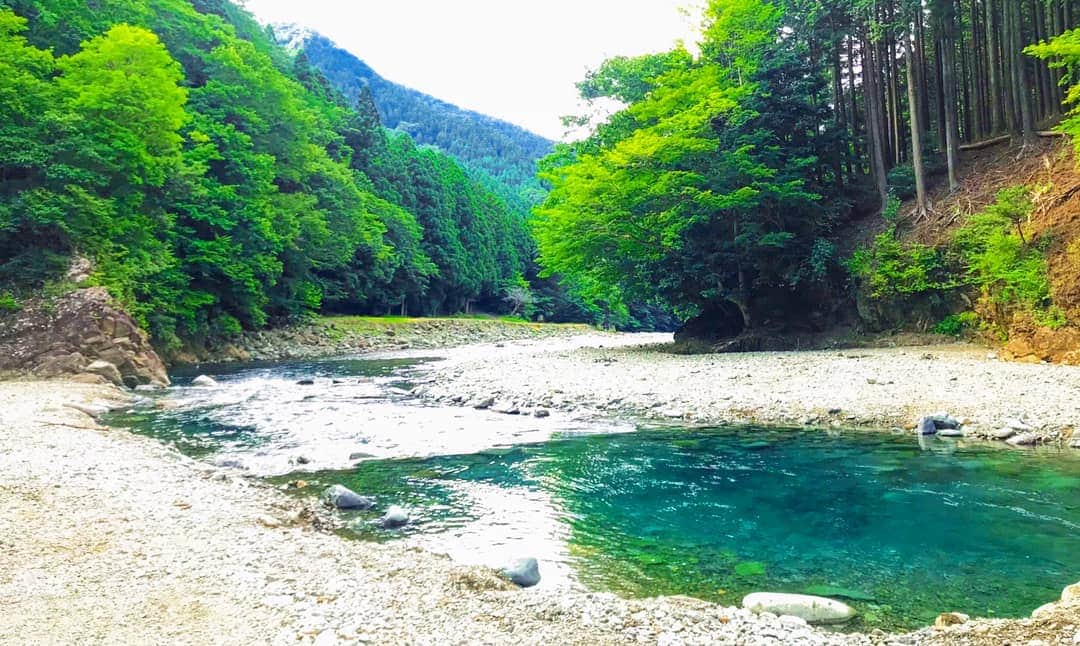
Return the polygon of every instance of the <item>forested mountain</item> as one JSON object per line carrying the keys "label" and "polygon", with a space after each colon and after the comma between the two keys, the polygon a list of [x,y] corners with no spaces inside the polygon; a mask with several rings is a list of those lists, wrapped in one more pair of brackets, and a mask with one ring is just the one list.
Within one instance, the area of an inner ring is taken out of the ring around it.
{"label": "forested mountain", "polygon": [[[541,164],[554,189],[537,212],[536,230],[544,266],[564,276],[579,292],[609,298],[662,299],[685,313],[710,312],[728,332],[750,327],[820,328],[851,308],[837,303],[848,286],[889,285],[875,294],[949,293],[964,289],[995,305],[998,320],[1016,314],[1064,325],[1046,280],[1045,240],[1034,240],[1025,227],[1038,186],[1021,187],[1002,196],[1003,201],[967,224],[958,212],[937,213],[927,196],[935,181],[957,186],[961,148],[977,148],[1002,138],[1023,147],[1061,118],[1062,98],[1076,101],[1075,77],[1076,3],[1060,0],[710,0],[706,10],[699,52],[678,49],[664,54],[611,59],[578,85],[585,99],[614,98],[626,104],[584,142],[562,146]],[[901,242],[900,231],[932,219],[944,226],[965,225],[956,242],[936,249]],[[837,251],[850,235],[853,221],[881,213],[884,232],[871,247],[847,258]],[[900,211],[900,200],[912,197],[912,208]],[[1074,117],[1064,127],[1080,132]],[[1029,54],[1061,63],[1053,66]]]}
{"label": "forested mountain", "polygon": [[338,47],[327,38],[296,26],[277,24],[274,28],[280,42],[292,50],[303,52],[312,65],[318,69],[351,100],[358,100],[367,89],[385,126],[410,134],[418,144],[436,146],[470,166],[483,171],[499,182],[515,188],[525,202],[531,205],[542,198],[543,190],[536,177],[536,161],[551,152],[554,143],[520,127],[473,111],[465,110],[431,96],[386,80],[353,54]]}
{"label": "forested mountain", "polygon": [[294,319],[310,311],[454,313],[478,304],[488,311],[511,311],[507,291],[523,292],[541,313],[557,317],[581,312],[548,283],[544,301],[527,296],[535,280],[534,247],[521,216],[449,156],[383,129],[371,102],[349,102],[302,57],[294,58],[244,11],[226,0],[104,0],[93,4],[60,0],[0,0],[0,306],[17,309],[20,298],[69,288],[60,280],[72,255],[87,256],[96,266],[91,282],[103,285],[149,329],[158,346],[175,346],[185,339],[225,335]]}

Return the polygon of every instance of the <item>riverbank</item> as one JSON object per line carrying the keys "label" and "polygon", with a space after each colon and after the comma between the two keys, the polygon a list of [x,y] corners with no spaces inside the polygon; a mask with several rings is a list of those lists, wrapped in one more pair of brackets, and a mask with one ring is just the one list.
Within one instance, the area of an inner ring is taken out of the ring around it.
{"label": "riverbank", "polygon": [[466,317],[432,318],[347,316],[320,316],[305,324],[245,333],[233,342],[209,347],[189,346],[166,357],[168,363],[177,366],[238,361],[269,361],[331,357],[373,352],[449,348],[467,345],[527,340],[564,339],[587,334],[603,334],[586,325],[539,323],[503,317]]}
{"label": "riverbank", "polygon": [[1006,427],[1015,427],[1010,437],[1043,444],[1080,445],[1080,367],[1003,362],[976,346],[960,345],[797,352],[684,355],[669,354],[666,335],[611,335],[582,340],[572,346],[535,346],[495,349],[485,353],[449,352],[447,362],[432,364],[429,380],[416,393],[435,402],[462,405],[490,403],[493,410],[524,411],[541,408],[579,417],[615,416],[664,423],[712,425],[754,423],[837,428],[912,429],[921,416],[944,411],[965,422],[961,433],[968,438],[997,439]]}
{"label": "riverbank", "polygon": [[[0,529],[0,595],[7,611],[0,616],[0,632],[16,643],[220,643],[416,643],[915,644],[1078,643],[1080,598],[1039,609],[1034,619],[971,621],[945,629],[928,628],[909,635],[842,635],[808,627],[797,622],[682,598],[629,600],[567,588],[516,590],[486,570],[456,566],[443,556],[393,545],[357,542],[318,529],[324,511],[307,509],[262,481],[192,460],[150,439],[99,427],[92,418],[64,404],[125,400],[120,390],[65,382],[0,382]],[[553,409],[585,393],[569,390],[576,382],[625,389],[638,380],[652,383],[655,393],[688,362],[729,361],[724,357],[670,357],[629,345],[663,338],[605,335],[552,341],[497,344],[447,351],[448,362],[434,365],[429,390],[497,375],[518,386],[547,373]],[[719,380],[718,366],[691,366],[703,398]],[[819,360],[818,375],[837,370],[825,355],[778,357],[808,369]],[[787,382],[765,382],[760,372],[751,393]],[[561,409],[583,415],[607,409],[567,406]],[[1055,367],[1045,367],[1056,380],[1069,378]],[[603,375],[592,382],[572,370]],[[680,380],[663,388],[686,387]],[[522,372],[522,383],[507,377]],[[892,352],[882,355],[891,366]]]}
{"label": "riverbank", "polygon": [[486,569],[455,566],[446,557],[400,547],[349,540],[314,528],[311,513],[265,483],[185,458],[157,442],[121,431],[98,427],[88,415],[64,406],[70,403],[121,402],[118,389],[65,382],[0,382],[0,529],[0,598],[4,599],[0,633],[14,643],[318,643],[543,643],[588,644],[655,643],[869,644],[870,637],[827,633],[776,617],[679,598],[632,601],[574,590],[516,590]]}

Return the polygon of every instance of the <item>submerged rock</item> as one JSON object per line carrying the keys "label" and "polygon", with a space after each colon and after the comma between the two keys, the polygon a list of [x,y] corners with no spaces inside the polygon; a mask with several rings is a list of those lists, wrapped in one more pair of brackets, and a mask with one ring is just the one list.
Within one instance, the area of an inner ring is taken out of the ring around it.
{"label": "submerged rock", "polygon": [[535,586],[540,582],[541,578],[539,571],[537,558],[528,557],[515,560],[505,567],[501,571],[504,576],[517,585],[525,588]]}
{"label": "submerged rock", "polygon": [[326,503],[339,509],[348,510],[355,510],[353,509],[365,510],[370,509],[375,506],[375,500],[358,494],[340,484],[335,484],[328,488],[324,493],[324,499]]}
{"label": "submerged rock", "polygon": [[387,510],[385,514],[380,518],[379,523],[383,528],[394,528],[401,527],[409,523],[410,518],[408,513],[402,507],[395,505],[391,505]]}
{"label": "submerged rock", "polygon": [[204,387],[213,387],[218,385],[217,381],[210,377],[206,375],[199,375],[193,379],[191,383],[193,386]]}
{"label": "submerged rock", "polygon": [[808,595],[763,592],[747,595],[742,602],[743,607],[756,613],[769,612],[778,615],[790,615],[802,618],[812,624],[832,624],[845,623],[856,616],[856,611],[846,604],[832,599]]}

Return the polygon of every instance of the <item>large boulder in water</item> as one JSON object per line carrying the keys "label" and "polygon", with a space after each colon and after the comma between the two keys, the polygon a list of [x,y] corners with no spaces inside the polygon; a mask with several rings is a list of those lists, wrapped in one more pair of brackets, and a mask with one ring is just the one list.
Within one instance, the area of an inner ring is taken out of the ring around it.
{"label": "large boulder in water", "polygon": [[731,301],[720,301],[707,307],[697,316],[687,321],[675,331],[675,340],[679,342],[691,341],[712,344],[736,337],[745,330],[746,324],[743,314],[738,305]]}
{"label": "large boulder in water", "polygon": [[376,505],[375,500],[358,494],[340,484],[335,484],[328,488],[324,493],[324,499],[328,505],[344,510],[365,510],[370,509]]}
{"label": "large boulder in water", "polygon": [[761,592],[748,595],[742,601],[743,607],[756,613],[769,612],[778,615],[790,615],[802,618],[812,624],[834,624],[845,623],[856,616],[856,611],[848,605],[836,600],[809,595]]}
{"label": "large boulder in water", "polygon": [[515,560],[502,569],[502,574],[515,584],[525,588],[535,586],[540,582],[541,578],[538,567],[538,562],[536,558],[530,557]]}

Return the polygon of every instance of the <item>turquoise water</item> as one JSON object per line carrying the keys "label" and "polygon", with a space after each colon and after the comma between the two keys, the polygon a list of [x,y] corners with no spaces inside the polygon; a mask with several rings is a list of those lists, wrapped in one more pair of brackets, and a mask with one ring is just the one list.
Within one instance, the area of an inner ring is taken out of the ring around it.
{"label": "turquoise water", "polygon": [[469,510],[468,482],[489,485],[514,493],[543,492],[565,530],[566,558],[577,579],[592,588],[634,596],[682,594],[736,605],[744,594],[759,590],[822,593],[843,597],[861,610],[860,626],[910,629],[932,622],[940,611],[958,611],[980,616],[1022,616],[1058,597],[1063,586],[1080,579],[1080,461],[1068,454],[1008,451],[993,447],[966,447],[940,441],[921,449],[914,438],[863,434],[830,437],[821,431],[755,429],[646,431],[635,434],[578,437],[474,455],[362,463],[354,472],[325,474],[318,483],[342,482],[360,491],[405,501],[420,514],[411,531],[458,537],[457,529],[476,522],[496,535],[506,519],[476,517]]}
{"label": "turquoise water", "polygon": [[[405,531],[382,531],[371,522],[377,514],[346,514],[352,533],[369,539],[406,541],[450,553],[461,561],[496,564],[506,557],[525,553],[539,556],[546,586],[575,581],[589,588],[634,596],[684,594],[733,605],[751,591],[809,592],[842,597],[861,611],[854,628],[910,629],[931,622],[940,611],[958,611],[981,616],[1022,616],[1058,597],[1064,585],[1080,580],[1080,457],[1075,452],[1021,451],[935,439],[921,445],[914,436],[796,429],[666,429],[614,434],[560,426],[535,443],[516,443],[517,429],[540,423],[469,410],[428,408],[408,403],[393,387],[410,363],[361,364],[306,363],[290,369],[248,367],[223,376],[220,389],[210,392],[179,388],[169,394],[183,405],[178,409],[136,411],[117,420],[209,460],[228,455],[279,485],[300,477],[312,484],[296,495],[313,495],[337,481],[387,504],[404,504],[414,519]],[[377,457],[356,463],[333,460],[364,440]],[[290,459],[299,448],[316,459],[300,476]],[[428,444],[440,445],[442,456],[401,458]],[[313,374],[321,381],[305,390],[294,382]]]}

